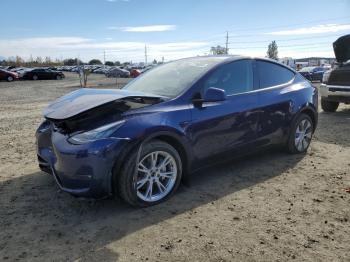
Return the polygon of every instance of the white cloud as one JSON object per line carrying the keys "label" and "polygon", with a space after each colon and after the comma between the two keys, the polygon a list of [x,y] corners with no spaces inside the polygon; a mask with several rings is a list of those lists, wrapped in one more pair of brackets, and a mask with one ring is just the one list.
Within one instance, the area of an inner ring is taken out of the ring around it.
{"label": "white cloud", "polygon": [[[39,37],[37,38],[9,39],[0,39],[0,56],[8,57],[18,55],[26,59],[32,55],[33,57],[40,56],[44,57],[49,56],[53,59],[57,58],[80,57],[83,61],[87,61],[93,58],[103,59],[103,51],[106,50],[106,59],[114,61],[144,61],[144,52],[145,42],[120,42],[107,39],[99,41],[91,39],[79,37]],[[208,54],[211,46],[216,44],[211,42],[199,41],[191,42],[177,42],[155,43],[153,42],[147,43],[148,59],[150,62],[154,59],[158,60],[165,56],[166,61],[186,57]],[[279,48],[279,57],[289,57],[298,58],[312,56],[323,56],[334,57],[331,44],[318,48],[315,46],[308,49],[299,49],[291,47],[283,47]],[[229,53],[253,56],[259,56],[264,57],[266,54],[266,49],[253,49],[232,49]]]}
{"label": "white cloud", "polygon": [[[93,58],[103,58],[103,50],[106,50],[107,58],[111,60],[116,60],[129,61],[127,60],[142,61],[144,58],[144,52],[145,42],[122,42],[112,41],[108,39],[101,41],[96,41],[91,39],[78,37],[40,37],[41,38],[5,39],[0,40],[0,45],[1,55],[6,57],[18,55],[27,59],[31,54],[33,57],[40,56],[49,56],[52,58],[59,58],[76,57],[79,55],[81,59],[86,60]],[[150,60],[154,58],[159,59],[164,56],[168,59],[173,59],[177,58],[202,54],[209,49],[210,43],[204,42],[170,42],[166,43],[147,43],[147,46]]]}
{"label": "white cloud", "polygon": [[150,25],[148,26],[127,27],[109,27],[108,29],[116,30],[120,30],[126,32],[156,32],[171,31],[176,29],[176,25]]}
{"label": "white cloud", "polygon": [[270,35],[301,35],[318,34],[341,31],[348,30],[350,29],[350,24],[326,24],[324,25],[320,25],[304,28],[299,28],[295,29],[278,31],[265,33],[265,34]]}

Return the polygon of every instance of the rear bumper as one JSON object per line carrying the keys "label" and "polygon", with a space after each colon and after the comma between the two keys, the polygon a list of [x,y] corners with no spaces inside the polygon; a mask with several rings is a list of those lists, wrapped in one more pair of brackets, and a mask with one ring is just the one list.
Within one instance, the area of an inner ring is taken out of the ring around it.
{"label": "rear bumper", "polygon": [[346,102],[346,103],[350,102],[350,86],[343,86],[333,85],[321,84],[320,89],[320,93],[321,97],[328,99],[326,100],[341,102]]}
{"label": "rear bumper", "polygon": [[125,139],[112,138],[104,139],[81,145],[75,145],[68,142],[67,137],[61,134],[48,130],[44,132],[37,132],[37,152],[39,165],[40,169],[48,173],[52,174],[59,188],[64,191],[76,196],[85,197],[101,198],[112,194],[112,170],[120,154],[129,141]]}

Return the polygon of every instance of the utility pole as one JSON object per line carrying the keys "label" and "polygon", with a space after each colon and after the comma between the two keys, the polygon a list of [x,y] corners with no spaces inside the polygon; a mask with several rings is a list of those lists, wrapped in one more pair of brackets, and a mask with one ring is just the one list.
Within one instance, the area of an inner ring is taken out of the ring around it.
{"label": "utility pole", "polygon": [[228,54],[228,43],[229,35],[228,37],[228,32],[227,30],[226,39],[226,54]]}
{"label": "utility pole", "polygon": [[104,63],[102,64],[104,64],[103,68],[105,69],[106,56],[105,49],[104,51]]}
{"label": "utility pole", "polygon": [[147,47],[145,44],[145,66],[147,66]]}

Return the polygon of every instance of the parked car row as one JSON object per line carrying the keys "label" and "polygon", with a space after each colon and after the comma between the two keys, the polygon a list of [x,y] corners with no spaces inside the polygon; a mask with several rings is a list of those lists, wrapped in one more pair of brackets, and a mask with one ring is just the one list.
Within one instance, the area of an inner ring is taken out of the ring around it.
{"label": "parked car row", "polygon": [[[149,66],[145,68],[126,67],[118,66],[114,66],[92,65],[84,65],[84,69],[88,69],[92,72],[90,73],[103,74],[107,76],[105,77],[117,77],[126,78],[130,77],[134,78],[153,67],[154,66]],[[60,67],[57,67],[57,70],[71,72],[79,72],[81,66],[64,66]]]}
{"label": "parked car row", "polygon": [[0,71],[0,80],[5,80],[9,82],[16,80],[22,79],[25,80],[37,80],[56,79],[58,80],[64,78],[65,76],[61,71],[53,70],[49,68],[26,68],[20,67],[18,68],[10,68],[5,69],[1,68]]}
{"label": "parked car row", "polygon": [[[13,81],[19,79],[31,80],[54,79],[61,79],[66,76],[61,71],[78,73],[82,68],[82,66],[70,66],[48,67],[44,67],[32,68],[7,66],[3,67],[0,67],[0,80]],[[83,65],[84,69],[89,69],[92,73],[103,74],[107,77],[111,78],[126,78],[130,77],[134,78],[147,71],[154,66],[149,66],[145,68],[125,67],[112,66],[94,65]]]}

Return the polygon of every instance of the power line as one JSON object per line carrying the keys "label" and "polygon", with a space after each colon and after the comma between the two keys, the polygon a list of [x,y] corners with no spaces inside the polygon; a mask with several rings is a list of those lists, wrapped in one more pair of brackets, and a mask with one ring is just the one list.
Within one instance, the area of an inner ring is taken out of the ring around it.
{"label": "power line", "polygon": [[147,65],[147,47],[145,43],[145,65]]}
{"label": "power line", "polygon": [[[313,39],[326,38],[337,35],[338,36],[342,35],[339,33],[333,33],[329,35],[318,36],[306,37],[293,38],[287,39],[278,39],[270,38],[273,39],[277,42],[286,42],[293,41],[304,40]],[[252,43],[252,41],[236,41],[232,42],[229,42],[229,44],[237,44]],[[262,43],[272,41],[270,40],[263,40],[259,41],[254,41],[254,43]]]}
{"label": "power line", "polygon": [[[328,42],[319,42],[321,43],[310,44],[294,45],[282,45],[278,46],[278,48],[293,47],[313,47],[327,44],[331,44]],[[265,48],[267,47],[259,46],[254,46],[256,47],[249,46],[245,46],[243,47],[233,47],[230,49],[254,49],[261,48]],[[331,48],[331,45],[330,46]]]}
{"label": "power line", "polygon": [[228,38],[229,40],[228,32],[226,32],[226,54],[228,54]]}
{"label": "power line", "polygon": [[247,31],[251,31],[265,29],[269,29],[282,28],[280,29],[296,26],[310,24],[320,22],[334,21],[337,20],[350,19],[350,16],[345,16],[343,17],[342,17],[326,19],[315,20],[302,23],[291,24],[283,26],[275,26],[263,27],[245,28],[247,29],[241,28],[236,29],[233,31],[230,32]]}

